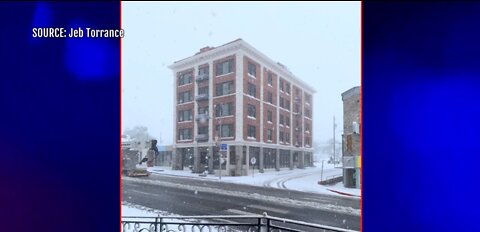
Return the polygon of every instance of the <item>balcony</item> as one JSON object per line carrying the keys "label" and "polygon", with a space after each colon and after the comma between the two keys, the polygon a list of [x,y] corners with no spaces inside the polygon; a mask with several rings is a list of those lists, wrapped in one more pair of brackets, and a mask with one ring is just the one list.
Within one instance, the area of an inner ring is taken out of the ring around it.
{"label": "balcony", "polygon": [[200,82],[206,80],[210,79],[209,78],[209,75],[207,74],[201,74],[197,76],[195,80],[197,81],[195,82]]}
{"label": "balcony", "polygon": [[200,94],[195,97],[196,101],[200,101],[207,100],[209,99],[209,95],[206,93],[202,94]]}
{"label": "balcony", "polygon": [[210,118],[207,114],[198,114],[200,115],[196,115],[195,120],[198,122],[203,123],[207,122]]}
{"label": "balcony", "polygon": [[204,142],[208,141],[209,137],[208,134],[198,134],[196,137],[196,141],[199,142]]}

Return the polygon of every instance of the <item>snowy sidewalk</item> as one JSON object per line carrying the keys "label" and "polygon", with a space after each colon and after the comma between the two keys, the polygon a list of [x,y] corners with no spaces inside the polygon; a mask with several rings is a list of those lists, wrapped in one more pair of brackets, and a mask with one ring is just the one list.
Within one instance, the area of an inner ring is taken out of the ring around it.
{"label": "snowy sidewalk", "polygon": [[[321,164],[315,163],[316,167],[310,167],[303,169],[298,169],[290,170],[287,168],[279,171],[271,170],[267,170],[263,173],[259,173],[258,170],[248,176],[235,177],[229,176],[222,176],[220,181],[217,170],[216,174],[203,177],[193,173],[189,170],[173,170],[169,167],[154,167],[148,168],[148,171],[155,175],[166,175],[189,178],[198,178],[203,180],[224,182],[257,186],[261,186],[274,188],[295,190],[299,191],[326,194],[354,198],[360,198],[360,189],[352,189],[343,187],[341,182],[331,186],[318,185],[318,181],[320,181],[322,175]],[[342,174],[342,169],[334,167],[332,164],[324,164],[323,177],[324,180],[330,177],[337,176]]]}

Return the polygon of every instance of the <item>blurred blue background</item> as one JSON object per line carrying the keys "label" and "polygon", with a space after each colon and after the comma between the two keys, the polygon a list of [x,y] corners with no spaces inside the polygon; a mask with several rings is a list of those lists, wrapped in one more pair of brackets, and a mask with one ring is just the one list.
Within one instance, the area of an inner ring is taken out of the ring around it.
{"label": "blurred blue background", "polygon": [[63,27],[78,26],[105,29],[118,29],[120,25],[120,2],[87,2],[83,3],[39,2],[17,3],[17,2],[0,3],[0,22],[1,27],[0,46],[1,65],[0,80],[0,155],[0,172],[2,220],[1,231],[120,231],[120,205],[120,158],[120,40],[115,38],[102,39],[32,38],[32,27]]}
{"label": "blurred blue background", "polygon": [[477,26],[480,21],[480,3],[465,2],[418,3],[383,3],[363,2],[362,41],[363,133],[363,231],[478,231],[479,200],[477,194],[480,175],[477,170],[480,162],[478,145],[480,140],[478,117],[480,113],[480,31]]}

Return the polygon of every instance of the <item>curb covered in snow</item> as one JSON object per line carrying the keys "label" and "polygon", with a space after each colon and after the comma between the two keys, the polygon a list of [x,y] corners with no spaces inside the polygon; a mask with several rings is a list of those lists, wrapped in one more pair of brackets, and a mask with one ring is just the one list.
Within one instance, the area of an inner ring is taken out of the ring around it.
{"label": "curb covered in snow", "polygon": [[348,193],[342,192],[335,190],[327,188],[327,190],[328,190],[335,193],[347,196],[358,197],[362,197],[360,196]]}

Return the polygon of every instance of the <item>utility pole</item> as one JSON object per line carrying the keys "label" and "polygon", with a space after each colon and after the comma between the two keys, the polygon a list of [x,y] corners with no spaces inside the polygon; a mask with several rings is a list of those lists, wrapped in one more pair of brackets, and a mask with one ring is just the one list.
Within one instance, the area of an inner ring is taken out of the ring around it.
{"label": "utility pole", "polygon": [[334,168],[336,165],[336,148],[335,133],[336,126],[335,121],[335,116],[333,116],[333,158]]}
{"label": "utility pole", "polygon": [[319,181],[323,181],[323,170],[324,164],[324,160],[322,160],[321,174],[321,180]]}

